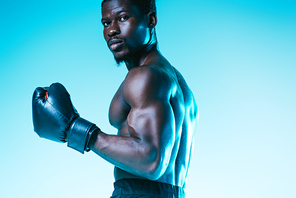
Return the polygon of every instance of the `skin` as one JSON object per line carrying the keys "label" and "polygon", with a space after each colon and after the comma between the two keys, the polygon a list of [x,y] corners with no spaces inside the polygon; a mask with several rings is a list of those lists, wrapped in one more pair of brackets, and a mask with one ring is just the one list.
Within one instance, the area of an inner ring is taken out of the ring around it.
{"label": "skin", "polygon": [[131,5],[130,0],[110,0],[105,3],[102,10],[102,23],[104,27],[104,37],[116,60],[124,61],[128,70],[128,74],[118,89],[110,105],[109,118],[111,125],[118,129],[118,135],[109,135],[101,131],[92,136],[89,146],[94,152],[115,166],[114,175],[116,180],[127,178],[141,178],[158,181],[182,187],[184,186],[192,152],[193,138],[196,129],[198,112],[194,97],[192,93],[181,74],[164,58],[156,47],[156,37],[153,29],[157,23],[156,14],[152,12],[145,14],[141,13],[137,7]]}

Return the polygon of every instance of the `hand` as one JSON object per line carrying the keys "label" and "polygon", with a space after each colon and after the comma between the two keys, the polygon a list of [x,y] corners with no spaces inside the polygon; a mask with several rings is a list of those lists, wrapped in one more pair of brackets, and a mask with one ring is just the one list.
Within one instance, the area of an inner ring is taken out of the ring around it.
{"label": "hand", "polygon": [[95,130],[99,130],[96,125],[80,117],[78,113],[73,106],[69,94],[63,85],[59,83],[55,83],[48,87],[39,87],[34,90],[32,105],[33,109],[33,120],[34,130],[40,137],[48,139],[53,141],[60,142],[68,142],[68,146],[82,153],[85,151],[89,151],[88,145],[90,138],[92,134]]}

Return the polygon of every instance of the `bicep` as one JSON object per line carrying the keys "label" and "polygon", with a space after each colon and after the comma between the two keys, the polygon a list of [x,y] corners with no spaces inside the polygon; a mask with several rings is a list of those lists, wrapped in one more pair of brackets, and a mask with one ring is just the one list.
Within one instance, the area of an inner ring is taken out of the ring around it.
{"label": "bicep", "polygon": [[161,100],[153,100],[143,107],[136,107],[132,108],[129,114],[127,119],[128,125],[128,130],[131,136],[134,136],[140,139],[143,144],[148,150],[152,150],[156,152],[157,159],[163,162],[168,163],[169,157],[173,146],[175,135],[175,128],[173,111],[169,102]]}
{"label": "bicep", "polygon": [[139,139],[140,139],[140,145],[138,149],[141,149],[141,153],[146,155],[154,164],[161,173],[164,170],[169,162],[175,138],[175,121],[172,107],[170,101],[172,89],[172,85],[170,79],[163,73],[151,67],[141,66],[143,67],[136,68],[130,71],[125,81],[123,89],[123,97],[126,102],[131,108],[127,118],[127,124],[130,135]]}

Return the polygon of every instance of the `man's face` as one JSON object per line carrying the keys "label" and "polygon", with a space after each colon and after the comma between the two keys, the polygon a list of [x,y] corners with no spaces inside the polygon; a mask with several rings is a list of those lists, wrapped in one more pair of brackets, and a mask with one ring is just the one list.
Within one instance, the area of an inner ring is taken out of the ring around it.
{"label": "man's face", "polygon": [[150,35],[148,26],[147,17],[139,11],[138,7],[131,4],[130,0],[110,0],[105,3],[102,9],[102,23],[104,26],[104,37],[107,42],[109,48],[114,55],[115,58],[118,63],[123,61],[132,56],[135,52],[139,50],[149,41]]}

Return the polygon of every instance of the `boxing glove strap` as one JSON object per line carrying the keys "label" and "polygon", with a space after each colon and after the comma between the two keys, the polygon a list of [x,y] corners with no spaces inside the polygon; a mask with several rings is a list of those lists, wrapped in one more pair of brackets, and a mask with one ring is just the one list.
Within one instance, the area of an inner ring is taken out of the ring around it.
{"label": "boxing glove strap", "polygon": [[74,149],[83,154],[85,150],[86,151],[89,151],[88,144],[90,140],[92,134],[95,130],[99,129],[96,125],[80,117],[74,120],[74,121],[71,125],[67,135],[67,142],[68,142],[67,146]]}

